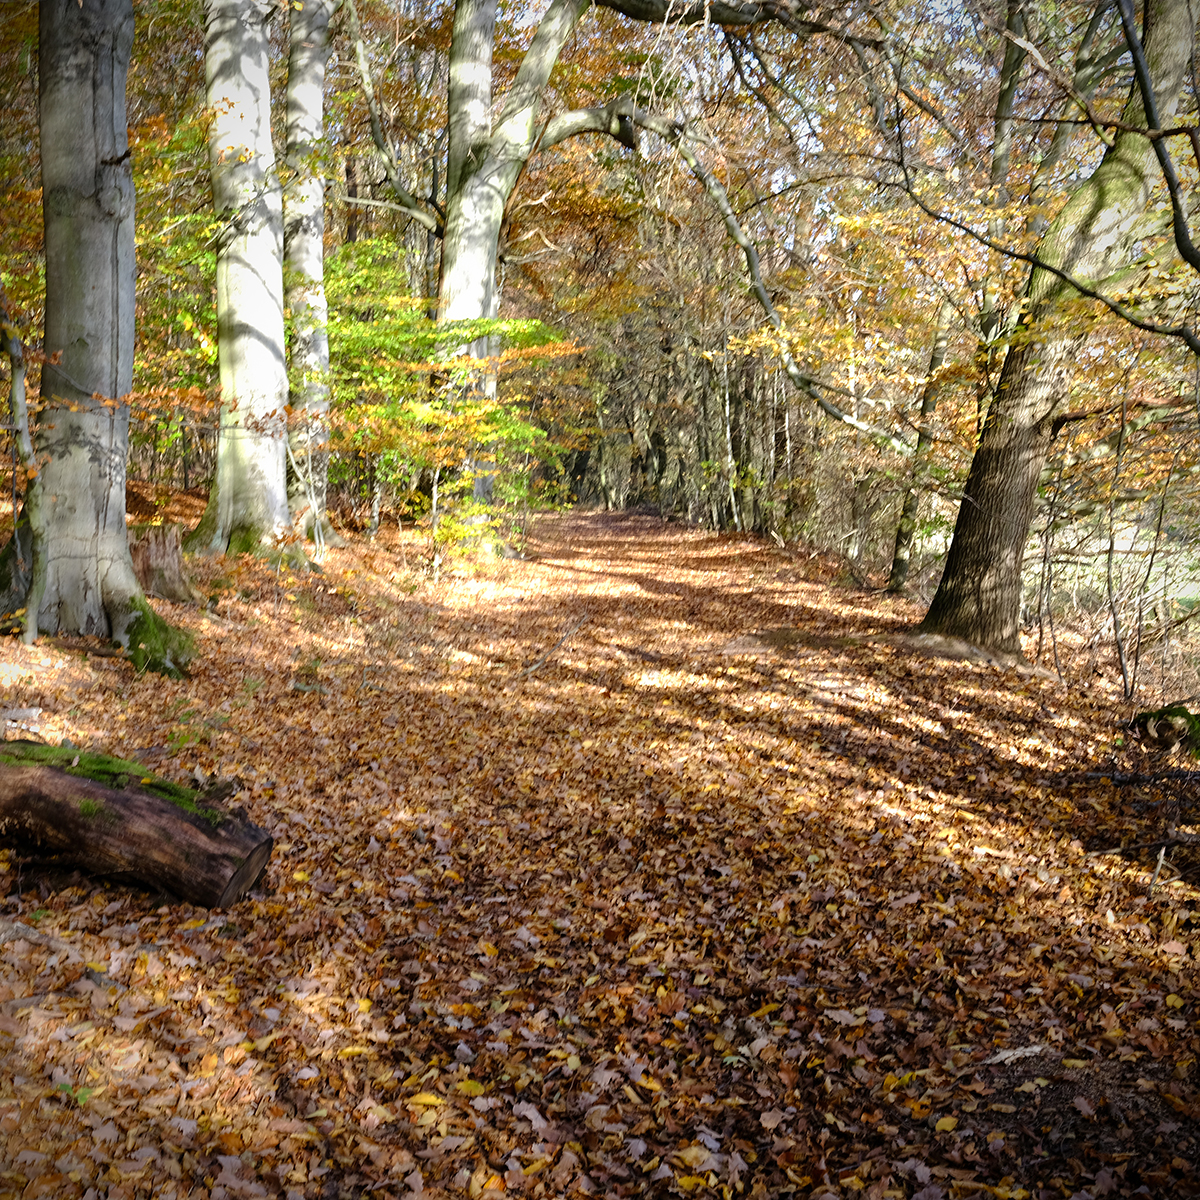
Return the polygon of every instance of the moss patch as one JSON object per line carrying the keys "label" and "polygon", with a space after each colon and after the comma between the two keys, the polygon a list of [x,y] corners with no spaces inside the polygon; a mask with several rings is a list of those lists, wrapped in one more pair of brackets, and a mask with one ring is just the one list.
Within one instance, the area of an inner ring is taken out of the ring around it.
{"label": "moss patch", "polygon": [[[226,814],[220,810],[203,805],[201,793],[153,775],[137,763],[68,746],[55,746],[20,740],[0,741],[0,765],[21,766],[48,766],[82,778],[89,779],[113,790],[123,790],[132,784],[202,818],[216,828],[225,820]],[[85,816],[97,815],[103,806],[94,801],[84,800],[81,804],[81,813]],[[84,805],[91,805],[97,812],[85,812]]]}
{"label": "moss patch", "polygon": [[189,633],[169,624],[156,614],[142,598],[133,602],[136,612],[126,628],[126,651],[138,671],[151,670],[177,679],[182,678],[195,653],[195,642]]}
{"label": "moss patch", "polygon": [[242,554],[262,554],[264,550],[264,543],[262,530],[254,526],[241,526],[231,530],[226,555],[235,556]]}

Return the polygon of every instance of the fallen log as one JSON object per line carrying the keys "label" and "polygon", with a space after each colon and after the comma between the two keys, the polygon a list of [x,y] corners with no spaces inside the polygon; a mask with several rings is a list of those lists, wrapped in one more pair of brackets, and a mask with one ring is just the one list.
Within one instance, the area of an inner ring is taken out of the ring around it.
{"label": "fallen log", "polygon": [[273,847],[273,837],[240,812],[223,806],[221,800],[233,790],[224,785],[202,793],[153,776],[139,764],[66,746],[56,747],[29,741],[0,741],[0,842],[34,842],[93,874],[129,877],[204,907],[229,907],[251,887],[265,867]]}

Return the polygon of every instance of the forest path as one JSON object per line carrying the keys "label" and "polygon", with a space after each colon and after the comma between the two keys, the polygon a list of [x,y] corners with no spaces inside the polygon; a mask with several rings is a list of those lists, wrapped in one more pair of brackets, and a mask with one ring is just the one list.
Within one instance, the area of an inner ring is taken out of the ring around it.
{"label": "forest path", "polygon": [[[1195,888],[1181,881],[1146,895],[1154,858],[1085,857],[1085,848],[1148,840],[1159,826],[1108,783],[1063,778],[1112,764],[1120,710],[1100,686],[1081,696],[1043,678],[904,654],[889,640],[917,616],[911,604],[835,585],[828,565],[752,539],[718,536],[639,516],[572,513],[535,519],[527,561],[464,560],[436,587],[410,571],[423,551],[415,533],[333,550],[320,574],[282,575],[250,561],[193,564],[217,614],[163,607],[197,633],[201,654],[191,679],[169,682],[77,648],[0,643],[5,702],[42,736],[141,758],[163,774],[239,774],[245,808],[278,839],[262,890],[223,915],[10,857],[0,942],[0,1196],[336,1196],[632,1194],[902,1196],[1186,1194],[1197,1184]],[[725,653],[748,630],[802,630],[780,653]]]}

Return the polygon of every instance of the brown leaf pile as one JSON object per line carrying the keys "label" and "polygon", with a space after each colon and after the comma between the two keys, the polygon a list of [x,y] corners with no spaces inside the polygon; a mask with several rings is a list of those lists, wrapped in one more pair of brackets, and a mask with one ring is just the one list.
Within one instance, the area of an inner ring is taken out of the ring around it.
{"label": "brown leaf pile", "polygon": [[229,913],[211,913],[14,854],[7,856],[0,940],[0,1197],[169,1198],[633,1195],[969,1198],[1177,1196],[1196,1192],[1196,892],[1185,872],[1147,896],[1155,854],[1086,856],[1088,849],[1149,840],[1158,827],[1129,790],[1083,774],[1112,769],[1120,712],[1101,685],[1080,696],[1045,678],[913,655],[890,638],[917,614],[907,603],[834,586],[820,566],[750,540],[683,531],[647,517],[572,516],[540,518],[527,561],[468,562],[436,588],[408,573],[417,547],[396,542],[334,550],[321,573],[288,576],[247,561],[198,565],[216,612],[166,609],[196,633],[202,653],[192,678],[174,684],[73,644],[0,647],[8,733],[95,746],[176,776],[239,776],[251,818],[274,831],[278,845],[261,888]]}

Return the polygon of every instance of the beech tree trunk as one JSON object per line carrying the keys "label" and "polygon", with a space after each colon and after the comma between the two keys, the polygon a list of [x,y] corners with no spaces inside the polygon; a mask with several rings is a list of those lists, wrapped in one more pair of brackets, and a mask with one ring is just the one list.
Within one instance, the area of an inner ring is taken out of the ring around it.
{"label": "beech tree trunk", "polygon": [[204,0],[207,104],[212,115],[209,136],[210,170],[215,212],[223,224],[217,243],[217,322],[221,408],[216,470],[205,515],[189,539],[188,548],[210,553],[243,552],[268,548],[288,532],[286,403],[288,394],[284,333],[282,254],[283,231],[282,200],[271,136],[267,22],[275,7],[266,0]]}
{"label": "beech tree trunk", "polygon": [[125,529],[125,478],[134,336],[134,195],[125,121],[125,86],[134,26],[131,0],[50,0],[39,7],[40,124],[46,260],[45,362],[42,369],[42,409],[34,435],[35,454],[44,462],[32,486],[39,492],[40,521],[33,528],[33,579],[26,604],[31,632],[74,632],[119,637],[135,614],[140,591],[130,563]]}
{"label": "beech tree trunk", "polygon": [[324,274],[324,165],[320,161],[325,73],[329,52],[329,22],[339,0],[298,0],[290,6],[290,48],[287,90],[287,164],[293,173],[283,193],[284,269],[287,305],[292,315],[291,388],[292,425],[289,431],[289,508],[293,524],[301,534],[315,531],[314,537],[328,536],[326,509],[328,467],[329,351]]}
{"label": "beech tree trunk", "polygon": [[[12,741],[0,743],[0,834],[7,840],[31,841],[95,874],[127,876],[205,907],[229,907],[251,887],[267,863],[273,847],[273,837],[239,813],[227,810],[211,797],[149,778],[138,764],[36,743]],[[85,777],[80,770],[94,770],[101,779]]]}
{"label": "beech tree trunk", "polygon": [[[132,0],[44,0],[39,10],[39,94],[46,288],[40,415],[32,435],[23,403],[15,403],[18,447],[32,477],[24,503],[31,572],[5,572],[8,586],[24,592],[25,637],[31,642],[40,633],[70,632],[110,637],[129,650],[145,651],[142,662],[176,672],[188,658],[187,641],[151,613],[132,570],[125,525],[125,483],[135,318],[134,193],[126,124],[126,81],[134,30]],[[19,529],[14,563],[22,558]],[[17,608],[10,593],[5,607]]]}
{"label": "beech tree trunk", "polygon": [[443,321],[480,319],[495,315],[496,271],[505,206],[537,140],[542,94],[560,53],[587,6],[586,0],[553,0],[543,16],[493,124],[492,113],[492,66],[497,0],[457,0],[449,61],[447,193],[439,315]]}
{"label": "beech tree trunk", "polygon": [[[989,650],[1019,655],[1021,571],[1038,485],[1053,436],[1055,417],[1069,393],[1085,335],[1069,325],[1062,304],[1079,294],[1051,271],[1033,269],[1026,291],[1026,311],[1017,329],[1017,343],[1009,350],[970,470],[942,580],[921,626],[923,631],[961,638]],[[1145,209],[1155,179],[1151,141],[1137,130],[1145,128],[1144,107],[1135,85],[1121,117],[1124,125],[1092,176],[1079,186],[1043,236],[1038,251],[1040,259],[1095,288],[1127,259],[1136,221]],[[1187,0],[1151,0],[1147,13],[1146,51],[1164,120],[1174,115],[1192,47],[1193,27]]]}

